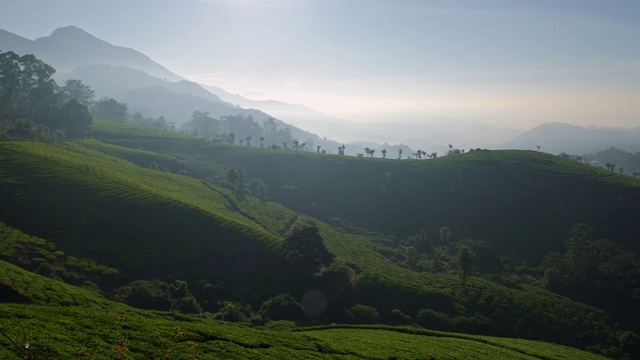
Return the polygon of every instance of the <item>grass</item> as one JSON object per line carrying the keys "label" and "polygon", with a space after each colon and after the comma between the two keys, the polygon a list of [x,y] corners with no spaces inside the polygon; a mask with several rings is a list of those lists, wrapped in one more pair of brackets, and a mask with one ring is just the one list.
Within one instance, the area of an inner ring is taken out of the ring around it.
{"label": "grass", "polygon": [[[337,216],[358,226],[403,238],[425,229],[431,239],[438,239],[437,229],[446,225],[454,231],[454,241],[469,239],[488,242],[503,256],[537,262],[550,250],[562,251],[567,231],[577,223],[586,223],[596,230],[598,237],[615,239],[638,254],[640,230],[634,225],[640,221],[640,212],[635,205],[640,198],[640,180],[552,155],[531,151],[474,151],[460,155],[429,160],[403,160],[362,158],[253,148],[207,143],[190,143],[178,148],[173,141],[150,141],[145,145],[156,150],[165,147],[200,160],[228,166],[242,165],[250,176],[266,181],[273,199],[292,209],[326,221]],[[135,146],[136,141],[121,141],[120,145]],[[616,218],[616,226],[609,226],[612,218]]]}
{"label": "grass", "polygon": [[[0,278],[5,284],[11,281],[24,297],[31,299],[31,304],[0,303],[0,329],[20,346],[28,342],[30,358],[73,358],[80,352],[88,352],[91,359],[114,359],[113,347],[123,338],[128,348],[126,355],[133,359],[164,358],[170,349],[177,358],[187,358],[197,344],[197,359],[235,358],[244,359],[345,358],[387,359],[394,357],[400,359],[426,358],[529,359],[600,359],[596,355],[573,349],[541,342],[468,335],[431,331],[405,327],[373,326],[332,326],[301,328],[292,324],[281,326],[274,324],[265,328],[223,322],[173,313],[140,310],[106,300],[93,292],[34,274],[0,260]],[[0,357],[4,359],[20,358],[6,338],[1,337]],[[126,317],[120,323],[115,319],[122,315]]]}
{"label": "grass", "polygon": [[93,121],[91,127],[90,134],[94,136],[103,136],[107,135],[111,136],[142,137],[168,138],[194,140],[194,137],[186,135],[176,132],[128,123],[113,122],[105,121]]}
{"label": "grass", "polygon": [[[415,318],[418,310],[428,308],[467,318],[479,315],[492,320],[495,334],[557,341],[582,348],[607,342],[602,339],[609,331],[605,313],[533,286],[502,285],[473,276],[464,289],[455,275],[412,272],[379,255],[371,244],[372,236],[353,234],[299,213],[307,212],[327,221],[333,211],[351,222],[399,234],[418,225],[427,228],[446,225],[476,221],[485,235],[511,238],[513,231],[531,227],[530,210],[505,215],[519,216],[513,224],[501,228],[507,221],[500,220],[488,227],[482,222],[497,219],[493,211],[508,203],[507,209],[520,209],[522,198],[508,198],[522,186],[538,186],[545,190],[561,186],[545,198],[559,197],[567,188],[559,185],[577,182],[580,191],[602,185],[607,197],[614,194],[624,202],[632,201],[639,186],[623,177],[533,152],[479,152],[451,158],[406,161],[353,158],[222,145],[193,140],[157,137],[125,132],[110,143],[92,140],[46,144],[26,142],[0,142],[0,183],[3,193],[0,220],[53,243],[68,256],[83,257],[121,269],[134,277],[197,276],[223,285],[241,299],[253,293],[266,297],[288,291],[298,293],[319,285],[280,267],[277,252],[281,236],[293,223],[316,222],[329,247],[338,257],[333,271],[343,271],[347,265],[359,269],[350,301],[376,306],[384,318],[395,307]],[[310,345],[309,334],[274,335],[270,332],[251,333],[257,338],[265,337],[265,345],[247,340],[215,343],[220,335],[207,335],[208,327],[193,339],[206,339],[200,347],[218,355],[229,351],[235,357],[284,356],[293,350],[280,342],[299,343],[300,358],[316,352],[327,341],[322,336],[341,337],[339,332],[327,332]],[[218,176],[231,164],[244,164],[250,177],[260,177],[268,183],[273,198],[301,212],[294,211],[272,202],[262,202],[250,197],[240,197],[203,179]],[[389,329],[368,329],[365,335],[357,335],[350,341],[368,344],[349,354],[348,345],[331,342],[334,356],[355,357],[376,342]],[[139,342],[141,356],[157,356],[162,344],[150,339]],[[478,210],[464,207],[461,199],[489,201],[493,195],[498,203]],[[185,169],[189,177],[148,169],[150,161],[172,170]],[[545,218],[556,217],[562,203],[559,199],[545,210]],[[82,305],[74,296],[50,302],[67,305]],[[159,324],[171,323],[165,316],[139,311],[141,318],[158,316]],[[120,310],[115,310],[101,320],[106,328]],[[68,319],[83,316],[80,310],[66,309]],[[170,326],[158,337],[171,340],[174,327]],[[594,199],[588,198],[569,206],[578,209]],[[514,245],[522,246],[532,234],[524,234]],[[407,341],[401,333],[390,347]],[[380,184],[387,184],[387,194],[380,192]],[[44,289],[40,293],[58,293],[56,289]],[[190,325],[207,321],[190,318]],[[79,342],[63,351],[67,355]],[[550,244],[552,238],[534,244]],[[387,352],[370,356],[384,358]],[[631,213],[623,222],[635,219]]]}

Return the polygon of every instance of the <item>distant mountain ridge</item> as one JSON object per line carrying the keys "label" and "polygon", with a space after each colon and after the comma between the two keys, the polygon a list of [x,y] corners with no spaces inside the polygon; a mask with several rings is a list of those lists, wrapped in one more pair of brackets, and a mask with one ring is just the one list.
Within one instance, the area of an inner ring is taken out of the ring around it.
{"label": "distant mountain ridge", "polygon": [[501,149],[522,149],[535,150],[539,145],[541,151],[555,154],[564,153],[581,155],[614,147],[633,153],[640,151],[640,127],[626,128],[586,127],[559,122],[545,123],[525,132],[497,147]]}
{"label": "distant mountain ridge", "polygon": [[4,30],[0,30],[0,48],[4,51],[13,51],[20,54],[30,53],[57,69],[57,73],[65,73],[73,71],[76,67],[100,64],[106,64],[116,66],[125,66],[135,69],[142,70],[154,76],[172,81],[179,81],[184,79],[143,54],[133,49],[114,45],[98,38],[75,26],[68,26],[54,30],[51,35],[31,40],[24,38]]}
{"label": "distant mountain ridge", "polygon": [[[215,118],[227,115],[238,115],[251,116],[259,123],[272,116],[260,109],[247,109],[224,101],[198,84],[187,80],[171,72],[145,55],[133,49],[113,45],[94,36],[77,27],[71,26],[57,29],[49,36],[36,39],[32,41],[3,30],[0,33],[0,50],[16,52],[21,55],[31,53],[58,70],[54,78],[60,83],[72,78],[81,80],[93,88],[97,99],[107,96],[129,105],[130,112],[140,111],[145,116],[159,117],[164,116],[166,120],[179,126],[187,122],[194,111],[207,111]],[[312,139],[316,144],[328,148],[337,148],[339,143],[322,139],[318,136],[303,129],[294,127],[278,119],[282,127],[289,127],[293,137],[305,141]],[[352,146],[349,151],[357,151]]]}

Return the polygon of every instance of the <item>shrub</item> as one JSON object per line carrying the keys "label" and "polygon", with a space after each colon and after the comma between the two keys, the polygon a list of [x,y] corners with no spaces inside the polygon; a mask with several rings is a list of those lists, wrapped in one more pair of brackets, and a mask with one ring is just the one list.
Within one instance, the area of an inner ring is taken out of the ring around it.
{"label": "shrub", "polygon": [[370,306],[358,304],[354,306],[348,311],[353,315],[354,322],[358,323],[371,324],[380,323],[380,317],[378,311],[374,307]]}
{"label": "shrub", "polygon": [[260,326],[264,325],[267,321],[259,314],[257,313],[253,313],[255,314],[252,314],[249,320],[252,325],[256,326]]}
{"label": "shrub", "polygon": [[187,296],[182,299],[180,303],[179,310],[184,313],[193,314],[197,314],[202,312],[202,308],[196,299],[192,296]]}
{"label": "shrub", "polygon": [[302,306],[289,294],[280,294],[264,302],[260,309],[260,313],[272,320],[298,320],[304,318],[304,312]]}
{"label": "shrub", "polygon": [[36,270],[36,273],[46,277],[53,277],[55,274],[55,269],[53,265],[47,262],[41,262],[38,266]]}
{"label": "shrub", "polygon": [[232,322],[247,322],[247,317],[244,310],[240,304],[228,303],[215,315],[215,319],[227,321]]}
{"label": "shrub", "polygon": [[413,323],[413,322],[412,318],[408,315],[404,314],[401,310],[397,309],[393,309],[390,314],[389,319],[389,323],[392,325],[409,325]]}
{"label": "shrub", "polygon": [[452,329],[453,326],[451,317],[447,314],[429,309],[422,309],[418,311],[416,319],[418,324],[422,327],[437,330],[441,330],[446,331]]}

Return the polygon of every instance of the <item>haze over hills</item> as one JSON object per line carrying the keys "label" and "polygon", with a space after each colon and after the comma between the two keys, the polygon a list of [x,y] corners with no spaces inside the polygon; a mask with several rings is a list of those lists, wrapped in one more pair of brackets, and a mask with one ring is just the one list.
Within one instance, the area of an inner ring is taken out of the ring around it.
{"label": "haze over hills", "polygon": [[640,129],[588,128],[560,123],[546,123],[523,133],[522,130],[495,126],[487,123],[443,117],[416,119],[394,118],[382,123],[367,123],[347,121],[321,113],[303,105],[291,104],[274,100],[258,100],[231,93],[219,87],[194,83],[186,80],[136,50],[113,45],[92,35],[77,27],[70,26],[57,29],[49,36],[31,40],[0,29],[0,49],[14,51],[21,54],[32,53],[57,69],[56,78],[60,83],[71,78],[79,79],[95,89],[97,99],[107,96],[128,104],[131,112],[140,111],[146,116],[161,117],[179,126],[188,121],[193,111],[208,111],[212,117],[242,114],[260,122],[272,116],[280,120],[282,125],[291,127],[293,136],[302,140],[310,139],[327,149],[334,149],[341,143],[350,143],[346,151],[350,156],[362,152],[364,147],[395,150],[400,146],[411,151],[419,149],[429,152],[446,153],[449,144],[461,149],[481,148],[496,149],[537,149],[556,154],[561,152],[577,154],[599,151],[612,146],[631,152],[640,151]]}
{"label": "haze over hills", "polygon": [[640,151],[640,127],[628,128],[583,127],[559,122],[545,123],[521,134],[510,140],[498,145],[499,149],[526,149],[533,150],[540,146],[541,151],[556,154],[563,152],[570,154],[581,155],[606,149],[612,147],[634,153]]}
{"label": "haze over hills", "polygon": [[[347,144],[348,153],[367,151],[346,157],[344,145],[291,126],[283,129],[261,110],[245,108],[224,100],[230,98],[249,106],[252,101],[219,89],[220,97],[192,81],[170,81],[124,65],[90,63],[59,75],[82,79],[101,96],[116,96],[130,108],[110,99],[91,101],[93,91],[77,81],[58,87],[49,67],[36,57],[0,52],[0,308],[6,321],[0,329],[0,358],[9,350],[34,349],[33,358],[88,357],[84,346],[99,357],[112,350],[116,358],[182,358],[179,348],[201,358],[240,358],[412,358],[518,358],[588,358],[552,347],[545,351],[532,342],[529,351],[510,345],[519,355],[495,347],[487,351],[492,336],[538,340],[584,349],[610,358],[631,359],[640,349],[640,297],[640,211],[640,182],[634,154],[616,150],[592,155],[608,169],[588,165],[587,157],[548,154],[541,150],[485,150],[518,130],[441,117],[420,125],[393,115],[384,123],[341,123],[339,119],[325,119],[358,142]],[[420,329],[438,330],[439,351],[422,351],[428,344],[406,336],[399,347],[364,331],[375,327],[393,338],[399,334],[434,334]],[[281,111],[302,112],[321,121],[324,116],[306,107],[269,100],[252,103]],[[446,342],[458,333],[486,336],[478,349]],[[301,335],[303,353],[283,344],[293,337],[270,332],[277,329]],[[342,332],[332,341],[313,342],[313,328]],[[157,318],[166,318],[177,334],[149,330]],[[390,138],[410,142],[417,149],[378,143]],[[37,334],[23,348],[15,329]],[[181,125],[178,133],[167,121],[144,116],[165,116]],[[29,43],[5,34],[6,41],[19,47]],[[352,344],[366,338],[367,346],[355,352]],[[52,337],[65,331],[67,341]],[[183,321],[195,322],[182,331]],[[580,131],[570,128],[565,137]]]}
{"label": "haze over hills", "polygon": [[[219,87],[198,84],[187,81],[135,50],[112,45],[89,34],[80,28],[70,26],[55,30],[50,36],[30,40],[3,30],[0,34],[0,49],[8,49],[22,54],[32,53],[57,69],[56,79],[61,82],[71,78],[81,79],[96,91],[96,98],[107,96],[128,104],[131,111],[141,111],[147,116],[163,116],[178,126],[187,121],[193,110],[208,111],[214,116],[233,115],[240,113],[253,116],[258,121],[274,116],[286,123],[343,143],[356,143],[377,147],[385,143],[405,144],[413,148],[427,148],[432,151],[445,151],[449,142],[464,147],[491,147],[517,134],[518,130],[500,128],[485,124],[454,119],[422,119],[432,125],[392,123],[367,124],[347,121],[320,113],[303,105],[291,104],[274,100],[256,100],[230,93]],[[362,150],[356,145],[357,149],[351,148],[346,152],[353,154]],[[481,137],[485,139],[481,143],[474,140]],[[261,111],[248,111],[243,109],[257,109]]]}

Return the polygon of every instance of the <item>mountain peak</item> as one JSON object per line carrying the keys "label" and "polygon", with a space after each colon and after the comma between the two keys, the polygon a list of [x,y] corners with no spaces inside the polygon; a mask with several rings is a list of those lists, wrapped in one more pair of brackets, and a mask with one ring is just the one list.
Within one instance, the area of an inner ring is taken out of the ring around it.
{"label": "mountain peak", "polygon": [[60,27],[53,31],[49,38],[53,40],[57,40],[68,41],[70,40],[75,41],[81,40],[88,41],[94,41],[105,42],[99,39],[80,28],[75,26],[67,26],[65,27]]}

